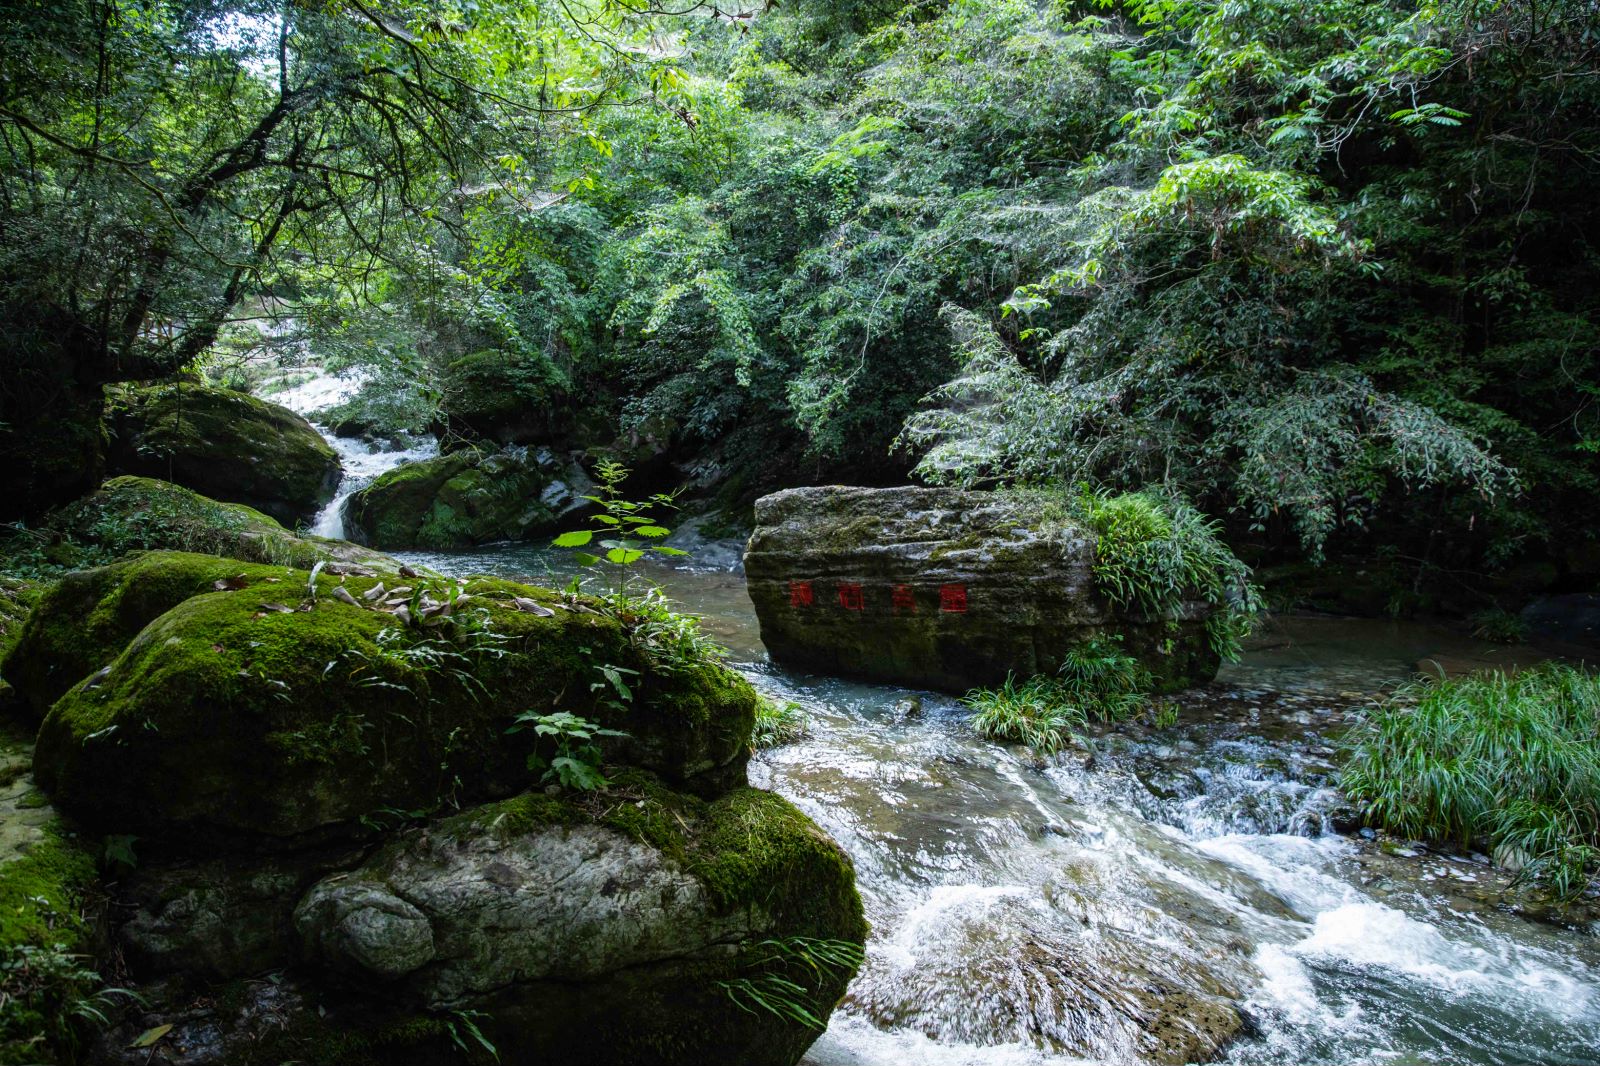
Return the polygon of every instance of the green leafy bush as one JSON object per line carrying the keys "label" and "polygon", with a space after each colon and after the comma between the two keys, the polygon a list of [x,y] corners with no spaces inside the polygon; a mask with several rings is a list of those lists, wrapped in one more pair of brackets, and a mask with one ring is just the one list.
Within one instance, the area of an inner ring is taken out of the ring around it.
{"label": "green leafy bush", "polygon": [[1521,876],[1545,883],[1564,898],[1582,891],[1600,869],[1600,678],[1567,665],[1548,664],[1510,676],[1498,673],[1410,685],[1368,713],[1350,736],[1341,785],[1375,823],[1412,838],[1446,841],[1462,848],[1478,843],[1521,865]]}
{"label": "green leafy bush", "polygon": [[1047,525],[1053,520],[1085,524],[1097,537],[1093,575],[1098,589],[1114,604],[1154,618],[1177,618],[1190,603],[1202,602],[1212,606],[1206,627],[1215,652],[1226,661],[1237,660],[1242,638],[1248,634],[1261,605],[1260,592],[1250,581],[1250,570],[1223,541],[1221,525],[1180,498],[1151,491],[1116,493],[1082,486],[1075,496],[1054,488],[1012,490],[1032,503]]}

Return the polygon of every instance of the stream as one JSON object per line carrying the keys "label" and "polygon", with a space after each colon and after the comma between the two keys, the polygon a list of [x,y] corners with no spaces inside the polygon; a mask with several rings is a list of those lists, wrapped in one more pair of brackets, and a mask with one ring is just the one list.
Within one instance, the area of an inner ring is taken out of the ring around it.
{"label": "stream", "polygon": [[[1163,730],[1135,727],[1099,738],[1091,767],[1081,751],[1041,764],[1026,752],[980,739],[952,697],[789,671],[768,662],[738,565],[741,544],[690,539],[687,565],[649,571],[683,609],[697,614],[756,688],[806,709],[808,736],[753,759],[750,780],[795,802],[852,855],[872,932],[865,965],[805,1061],[810,1066],[963,1066],[1082,1062],[1116,1064],[1181,1061],[1193,1037],[1242,1013],[1246,1023],[1221,1060],[1243,1066],[1514,1064],[1600,1064],[1600,936],[1518,918],[1473,892],[1496,876],[1479,857],[1387,852],[1331,828],[1350,814],[1331,784],[1337,733],[1352,709],[1408,677],[1423,657],[1484,658],[1494,647],[1427,624],[1303,617],[1275,618],[1213,684],[1178,695],[1179,724]],[[565,554],[520,544],[451,553],[403,553],[405,560],[449,575],[484,573],[564,584],[572,571]],[[397,451],[331,437],[346,465],[346,480],[314,531],[338,536],[343,499],[381,471],[430,453],[426,447]],[[274,397],[308,414],[337,400],[322,387]]]}

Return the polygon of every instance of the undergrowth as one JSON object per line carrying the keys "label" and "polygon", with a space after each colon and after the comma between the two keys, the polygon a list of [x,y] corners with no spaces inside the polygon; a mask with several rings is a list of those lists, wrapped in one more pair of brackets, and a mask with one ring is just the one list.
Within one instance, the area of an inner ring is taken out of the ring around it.
{"label": "undergrowth", "polygon": [[1153,680],[1145,667],[1109,640],[1089,640],[1071,649],[1056,676],[1037,675],[1020,682],[1011,674],[998,689],[973,689],[964,696],[962,702],[976,711],[971,723],[977,732],[990,739],[1023,744],[1042,755],[1055,754],[1081,735],[1091,721],[1114,722],[1127,720],[1148,706]]}
{"label": "undergrowth", "polygon": [[1179,498],[1146,491],[1115,494],[1081,485],[1075,496],[1053,489],[1014,490],[1027,495],[1045,521],[1070,521],[1085,525],[1097,536],[1093,572],[1096,587],[1112,604],[1152,618],[1177,618],[1190,603],[1203,602],[1213,608],[1206,624],[1212,648],[1225,661],[1237,661],[1241,645],[1262,605],[1259,590],[1250,582],[1250,569],[1235,556],[1221,537],[1221,525]]}
{"label": "undergrowth", "polygon": [[761,750],[791,743],[804,737],[808,731],[808,723],[804,708],[792,701],[781,701],[761,693],[758,698],[750,745],[752,750]]}
{"label": "undergrowth", "polygon": [[1569,665],[1547,664],[1510,676],[1499,673],[1409,685],[1369,712],[1349,736],[1341,786],[1375,824],[1416,839],[1443,841],[1463,848],[1480,843],[1504,862],[1520,866],[1519,878],[1540,883],[1564,899],[1580,894],[1600,871],[1600,677]]}

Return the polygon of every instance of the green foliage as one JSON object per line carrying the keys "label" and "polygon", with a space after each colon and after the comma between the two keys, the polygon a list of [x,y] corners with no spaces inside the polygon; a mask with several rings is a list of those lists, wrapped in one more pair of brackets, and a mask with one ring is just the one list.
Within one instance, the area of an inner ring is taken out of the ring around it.
{"label": "green foliage", "polygon": [[1227,662],[1235,660],[1261,606],[1260,592],[1250,581],[1250,571],[1223,541],[1220,524],[1204,516],[1182,499],[1150,492],[1115,493],[1083,487],[1073,497],[1052,489],[1014,490],[1046,519],[1066,519],[1086,525],[1097,536],[1093,569],[1096,586],[1112,603],[1151,618],[1177,619],[1189,603],[1205,603],[1213,610],[1206,627],[1214,651]]}
{"label": "green foliage", "polygon": [[762,694],[757,703],[755,719],[750,741],[752,752],[780,746],[797,741],[807,735],[809,728],[806,711],[795,701],[780,701],[775,698]]}
{"label": "green foliage", "polygon": [[1410,837],[1445,841],[1463,847],[1480,842],[1500,856],[1516,856],[1522,863],[1521,876],[1545,883],[1562,898],[1583,891],[1600,869],[1600,678],[1574,666],[1547,664],[1508,677],[1501,673],[1413,684],[1368,713],[1347,740],[1347,759],[1339,783],[1375,823]]}
{"label": "green foliage", "polygon": [[599,742],[601,738],[626,738],[626,732],[603,728],[588,720],[565,711],[542,714],[528,710],[518,716],[508,732],[515,732],[530,728],[540,737],[551,738],[555,750],[548,757],[537,752],[528,757],[529,770],[543,770],[541,781],[582,792],[602,790],[610,783],[601,771],[603,752]]}
{"label": "green foliage", "polygon": [[604,557],[580,550],[575,555],[582,565],[601,569],[610,574],[609,595],[620,602],[628,598],[634,584],[635,565],[648,554],[665,557],[684,556],[687,552],[658,543],[672,533],[654,513],[654,508],[673,507],[673,494],[655,494],[646,502],[624,500],[621,486],[630,474],[627,468],[612,460],[604,460],[595,467],[599,495],[584,497],[597,505],[601,512],[593,517],[599,525],[594,529],[566,532],[553,539],[553,546],[581,550],[589,545],[600,535],[599,547],[605,549]]}
{"label": "green foliage", "polygon": [[1041,755],[1053,755],[1081,736],[1091,721],[1108,723],[1126,720],[1147,707],[1153,679],[1137,660],[1123,652],[1114,642],[1093,639],[1070,649],[1056,677],[1036,675],[1020,683],[1010,674],[999,689],[973,689],[961,701],[976,712],[971,722],[978,734],[996,740],[1026,745]]}
{"label": "green foliage", "polygon": [[747,947],[741,957],[742,968],[756,972],[751,975],[719,981],[718,986],[740,1008],[750,1013],[767,1013],[819,1032],[826,1028],[824,1020],[833,1004],[818,1001],[818,991],[827,984],[850,977],[865,960],[862,945],[847,941],[795,936],[779,939],[768,939]]}

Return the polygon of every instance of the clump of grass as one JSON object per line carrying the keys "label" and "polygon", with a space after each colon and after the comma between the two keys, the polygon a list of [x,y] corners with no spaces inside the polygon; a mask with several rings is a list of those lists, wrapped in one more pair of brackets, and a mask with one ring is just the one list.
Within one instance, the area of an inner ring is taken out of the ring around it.
{"label": "clump of grass", "polygon": [[752,750],[762,750],[794,742],[804,737],[808,731],[808,720],[803,708],[793,701],[779,701],[762,693],[758,699],[755,719],[751,735],[750,746]]}
{"label": "clump of grass", "polygon": [[1023,744],[1042,755],[1055,754],[1081,735],[1091,720],[1110,722],[1127,720],[1146,706],[1153,683],[1150,674],[1134,657],[1127,654],[1109,640],[1090,640],[1071,649],[1056,677],[1037,675],[1019,683],[1013,674],[997,689],[974,689],[965,695],[962,702],[976,711],[971,723],[976,731],[990,739]]}
{"label": "clump of grass", "polygon": [[1519,877],[1541,883],[1565,899],[1581,893],[1600,870],[1600,678],[1572,666],[1547,664],[1512,676],[1496,673],[1408,686],[1371,711],[1349,736],[1341,785],[1374,823],[1411,838],[1444,841],[1464,848],[1477,843],[1500,855],[1515,855],[1522,864]]}
{"label": "clump of grass", "polygon": [[1528,638],[1528,627],[1522,616],[1496,607],[1473,614],[1469,619],[1473,626],[1473,635],[1481,639],[1499,643],[1511,644],[1524,643]]}
{"label": "clump of grass", "polygon": [[1250,569],[1235,556],[1221,537],[1221,525],[1179,498],[1148,491],[1115,494],[1082,486],[1074,496],[1055,489],[1018,490],[1029,494],[1044,520],[1065,520],[1083,524],[1097,536],[1093,572],[1097,588],[1111,603],[1152,617],[1174,618],[1191,602],[1206,602],[1214,609],[1206,625],[1213,648],[1225,661],[1237,660],[1241,643],[1262,607],[1259,589],[1250,582]]}

